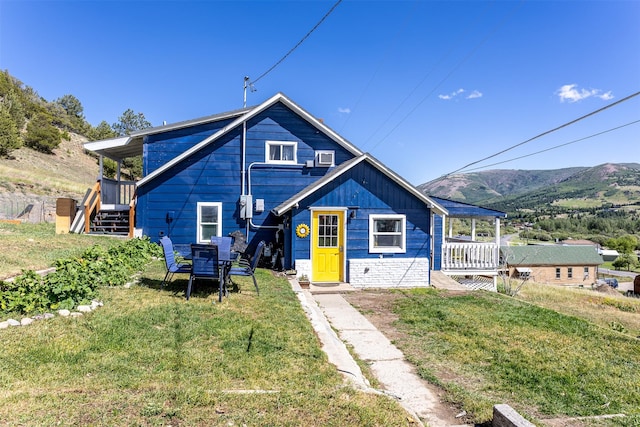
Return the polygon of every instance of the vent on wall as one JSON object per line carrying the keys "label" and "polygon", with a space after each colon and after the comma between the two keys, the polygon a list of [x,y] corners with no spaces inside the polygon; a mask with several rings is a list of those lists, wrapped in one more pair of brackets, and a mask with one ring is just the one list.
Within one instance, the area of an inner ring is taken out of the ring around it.
{"label": "vent on wall", "polygon": [[327,150],[323,151],[316,151],[315,156],[315,167],[331,167],[335,165],[334,159],[335,155],[334,151]]}

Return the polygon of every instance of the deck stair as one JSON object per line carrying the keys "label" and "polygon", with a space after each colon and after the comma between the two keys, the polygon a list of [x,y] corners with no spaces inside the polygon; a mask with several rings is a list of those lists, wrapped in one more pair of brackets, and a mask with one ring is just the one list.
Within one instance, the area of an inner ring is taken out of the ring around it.
{"label": "deck stair", "polygon": [[120,210],[100,210],[91,221],[89,234],[125,235],[123,236],[129,235],[129,212]]}

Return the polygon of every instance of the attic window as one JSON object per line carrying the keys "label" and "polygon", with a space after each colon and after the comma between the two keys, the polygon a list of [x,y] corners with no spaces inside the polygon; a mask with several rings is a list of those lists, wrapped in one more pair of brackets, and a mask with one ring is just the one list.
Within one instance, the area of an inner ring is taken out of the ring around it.
{"label": "attic window", "polygon": [[265,163],[291,164],[297,164],[297,142],[293,141],[266,141],[265,148]]}

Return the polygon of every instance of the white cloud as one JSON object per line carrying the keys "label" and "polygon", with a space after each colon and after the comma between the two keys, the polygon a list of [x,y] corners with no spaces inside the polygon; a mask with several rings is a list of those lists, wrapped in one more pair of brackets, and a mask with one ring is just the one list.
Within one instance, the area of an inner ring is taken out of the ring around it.
{"label": "white cloud", "polygon": [[467,99],[471,99],[480,98],[484,95],[480,92],[481,91],[475,90],[469,94],[466,98]]}
{"label": "white cloud", "polygon": [[590,89],[578,88],[577,84],[568,84],[560,87],[556,92],[561,102],[567,101],[571,103],[581,101],[587,98],[594,96],[604,100],[609,100],[613,98],[611,91],[604,93],[599,89]]}
{"label": "white cloud", "polygon": [[465,92],[465,90],[461,88],[449,94],[440,95],[438,96],[439,98],[444,100],[448,100],[452,99],[458,95],[459,95]]}
{"label": "white cloud", "polygon": [[341,113],[347,114],[351,113],[351,109],[349,108],[338,107],[338,112]]}

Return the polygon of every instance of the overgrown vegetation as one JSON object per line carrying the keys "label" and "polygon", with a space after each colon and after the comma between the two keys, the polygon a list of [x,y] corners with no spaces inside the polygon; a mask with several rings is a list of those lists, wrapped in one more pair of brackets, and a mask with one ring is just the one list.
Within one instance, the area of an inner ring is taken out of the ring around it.
{"label": "overgrown vegetation", "polygon": [[0,281],[0,312],[4,314],[36,314],[59,309],[70,309],[82,304],[86,304],[95,298],[100,287],[122,285],[129,281],[133,273],[141,269],[152,257],[162,255],[159,246],[151,243],[148,239],[131,239],[108,249],[96,245],[86,250],[78,257],[57,260],[55,271],[43,276],[37,274],[32,270],[26,271],[11,282]]}

